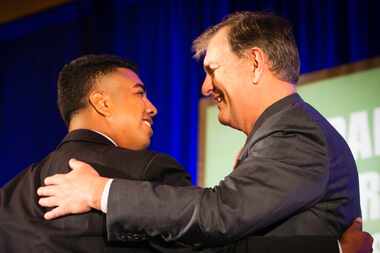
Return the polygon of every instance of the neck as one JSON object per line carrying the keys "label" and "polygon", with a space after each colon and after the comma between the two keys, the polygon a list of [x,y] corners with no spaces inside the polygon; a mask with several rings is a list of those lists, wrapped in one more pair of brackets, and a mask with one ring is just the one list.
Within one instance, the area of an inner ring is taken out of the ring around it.
{"label": "neck", "polygon": [[[79,114],[74,116],[71,120],[68,128],[69,132],[80,129],[87,129],[96,132],[100,133],[108,138],[112,139],[110,132],[107,128],[105,122],[104,123],[102,119],[94,119],[91,117],[86,116],[88,115],[79,115]],[[117,142],[113,144],[117,145]],[[113,139],[112,142],[114,142]]]}
{"label": "neck", "polygon": [[257,120],[264,112],[268,108],[278,101],[290,95],[295,93],[296,91],[295,85],[287,82],[281,81],[277,79],[270,82],[270,85],[262,85],[263,89],[259,92],[264,95],[259,99],[258,104],[257,110],[255,112],[251,117],[246,123],[243,131],[246,135],[250,134]]}

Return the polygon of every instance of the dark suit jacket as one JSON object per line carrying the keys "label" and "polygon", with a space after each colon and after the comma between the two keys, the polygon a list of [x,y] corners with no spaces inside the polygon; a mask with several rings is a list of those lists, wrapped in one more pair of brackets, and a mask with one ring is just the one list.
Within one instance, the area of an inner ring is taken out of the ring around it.
{"label": "dark suit jacket", "polygon": [[[118,244],[105,243],[106,239],[105,215],[97,211],[92,211],[85,214],[68,216],[51,221],[44,221],[43,214],[46,210],[40,207],[37,203],[36,189],[42,185],[43,179],[47,176],[59,173],[69,172],[68,163],[69,158],[76,158],[88,162],[102,175],[108,177],[114,177],[127,178],[135,180],[148,180],[177,186],[190,185],[189,177],[177,162],[169,156],[149,151],[132,151],[116,147],[104,137],[94,132],[87,130],[77,130],[68,134],[57,148],[43,160],[23,171],[0,190],[0,246],[1,252],[118,252],[156,252],[142,236],[132,233],[125,235],[130,239],[128,243]],[[154,209],[145,211],[154,214]],[[138,194],[134,197],[139,198]]]}
{"label": "dark suit jacket", "polygon": [[230,244],[223,247],[208,249],[201,251],[201,253],[306,253],[328,253],[339,252],[339,249],[337,240],[327,236],[297,236],[285,237],[263,236],[250,236]]}
{"label": "dark suit jacket", "polygon": [[[154,235],[161,234],[168,240],[180,238],[187,243],[210,245],[222,244],[250,235],[274,235],[278,236],[301,235],[329,235],[338,237],[348,226],[354,218],[361,215],[360,209],[357,172],[355,162],[347,145],[343,139],[327,121],[323,116],[300,98],[296,93],[273,104],[262,114],[255,124],[252,132],[248,137],[237,166],[219,185],[209,189],[186,187],[175,187],[117,179],[112,183],[108,200],[107,226],[109,240],[125,240],[124,234],[132,231]],[[153,215],[143,211],[154,207],[156,210]],[[133,198],[138,193],[140,198]],[[222,140],[217,145],[223,145]],[[119,205],[126,202],[129,205]]]}

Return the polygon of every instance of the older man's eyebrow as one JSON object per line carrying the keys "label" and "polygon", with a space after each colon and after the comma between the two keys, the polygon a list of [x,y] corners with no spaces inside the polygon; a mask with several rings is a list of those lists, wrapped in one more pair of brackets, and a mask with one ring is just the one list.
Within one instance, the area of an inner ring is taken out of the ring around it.
{"label": "older man's eyebrow", "polygon": [[208,73],[210,75],[211,75],[215,72],[214,71],[220,66],[214,63],[208,63],[210,64],[205,64],[204,67],[204,71]]}
{"label": "older man's eyebrow", "polygon": [[215,69],[213,69],[209,66],[211,65],[206,64],[208,65],[204,65],[204,71],[210,75],[212,75]]}

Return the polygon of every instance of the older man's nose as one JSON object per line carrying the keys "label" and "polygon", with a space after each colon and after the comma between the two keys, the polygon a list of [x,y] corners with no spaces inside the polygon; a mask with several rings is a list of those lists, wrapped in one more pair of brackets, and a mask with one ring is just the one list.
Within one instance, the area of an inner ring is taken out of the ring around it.
{"label": "older man's nose", "polygon": [[209,75],[206,75],[205,79],[202,85],[202,93],[204,96],[208,96],[212,94],[211,93],[213,89],[213,87],[211,79]]}

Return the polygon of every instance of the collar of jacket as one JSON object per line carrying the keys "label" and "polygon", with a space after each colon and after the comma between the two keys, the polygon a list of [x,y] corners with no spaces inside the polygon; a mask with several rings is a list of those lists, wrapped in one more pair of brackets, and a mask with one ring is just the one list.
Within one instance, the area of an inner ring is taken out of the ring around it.
{"label": "collar of jacket", "polygon": [[247,138],[245,143],[239,154],[236,164],[234,167],[235,169],[240,162],[240,161],[244,159],[248,154],[248,150],[250,141],[255,133],[263,124],[267,119],[291,105],[301,102],[299,101],[303,101],[301,97],[300,97],[298,93],[294,93],[292,94],[287,96],[277,101],[267,108],[259,117],[255,123],[250,133]]}
{"label": "collar of jacket", "polygon": [[61,147],[64,144],[68,142],[76,142],[74,141],[83,142],[87,142],[101,144],[106,145],[110,145],[115,146],[112,142],[105,137],[98,133],[88,129],[78,129],[72,131],[68,133],[58,146],[57,148]]}

